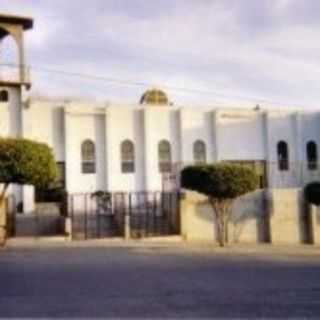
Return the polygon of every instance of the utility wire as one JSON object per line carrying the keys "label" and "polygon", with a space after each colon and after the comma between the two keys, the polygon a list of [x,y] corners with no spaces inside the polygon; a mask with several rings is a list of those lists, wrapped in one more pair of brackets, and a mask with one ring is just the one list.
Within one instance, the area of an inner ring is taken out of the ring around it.
{"label": "utility wire", "polygon": [[[148,87],[152,84],[146,82],[140,81],[134,81],[108,77],[90,74],[48,68],[40,66],[34,65],[30,65],[30,69],[37,72],[60,75],[63,76],[80,78],[84,79],[88,79],[105,82],[111,83],[122,86]],[[174,91],[179,92],[183,92],[191,94],[197,94],[228,98],[228,99],[232,98],[245,101],[249,101],[257,103],[264,103],[272,105],[278,105],[282,106],[287,105],[299,107],[303,107],[305,106],[288,103],[278,102],[258,97],[228,94],[220,93],[215,91],[192,88],[173,86],[167,85],[165,84],[161,87]],[[0,64],[0,66],[15,67],[20,67],[16,64]]]}
{"label": "utility wire", "polygon": [[[54,74],[58,74],[66,76],[70,76],[95,80],[112,83],[120,85],[142,87],[147,87],[152,84],[145,82],[140,82],[107,77],[81,73],[65,71],[35,66],[31,66],[32,69],[36,71]],[[168,89],[173,91],[189,93],[194,93],[203,95],[207,95],[218,96],[226,98],[235,98],[240,100],[249,101],[253,101],[270,104],[279,105],[284,105],[283,103],[271,101],[265,98],[249,97],[238,95],[229,95],[221,93],[214,91],[200,89],[190,88],[183,87],[171,86],[165,84],[161,86]]]}

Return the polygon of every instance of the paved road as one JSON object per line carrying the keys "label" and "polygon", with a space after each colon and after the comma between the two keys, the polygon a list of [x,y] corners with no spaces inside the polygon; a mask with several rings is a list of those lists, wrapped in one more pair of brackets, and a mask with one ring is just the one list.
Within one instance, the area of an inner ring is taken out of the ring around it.
{"label": "paved road", "polygon": [[173,247],[98,247],[82,248],[53,247],[49,248],[25,249],[13,248],[0,252],[0,317],[99,317],[113,316],[122,317],[230,317],[303,317],[320,315],[320,255],[281,254],[254,252],[249,253],[211,250]]}

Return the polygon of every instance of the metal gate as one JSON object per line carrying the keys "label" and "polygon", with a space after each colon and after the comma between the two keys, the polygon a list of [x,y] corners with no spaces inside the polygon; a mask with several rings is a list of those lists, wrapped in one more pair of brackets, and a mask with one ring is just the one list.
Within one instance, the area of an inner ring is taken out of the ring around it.
{"label": "metal gate", "polygon": [[138,238],[152,236],[157,236],[175,234],[179,234],[180,230],[179,201],[179,192],[117,192],[113,193],[103,192],[98,192],[91,194],[75,194],[69,195],[68,207],[68,211],[71,223],[71,234],[73,239],[83,239],[113,237],[117,236],[120,237],[125,237],[125,230],[129,230],[129,236],[132,238]]}
{"label": "metal gate", "polygon": [[7,238],[12,237],[15,235],[16,219],[16,204],[15,197],[12,195],[11,195],[7,197],[6,202],[5,208],[6,220],[5,230],[6,236]]}

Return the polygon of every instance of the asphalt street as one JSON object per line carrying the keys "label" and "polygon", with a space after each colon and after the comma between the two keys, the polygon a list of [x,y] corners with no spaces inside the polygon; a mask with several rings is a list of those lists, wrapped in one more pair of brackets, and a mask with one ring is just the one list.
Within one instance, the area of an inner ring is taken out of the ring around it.
{"label": "asphalt street", "polygon": [[286,254],[260,251],[248,253],[223,250],[198,250],[185,247],[127,247],[80,247],[14,248],[0,251],[0,317],[7,317],[140,317],[247,317],[318,317],[320,313],[320,255]]}

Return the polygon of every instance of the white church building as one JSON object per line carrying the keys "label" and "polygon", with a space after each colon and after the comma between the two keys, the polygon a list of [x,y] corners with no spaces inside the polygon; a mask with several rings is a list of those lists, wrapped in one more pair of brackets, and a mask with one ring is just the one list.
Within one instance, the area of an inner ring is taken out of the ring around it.
{"label": "white church building", "polygon": [[[128,105],[108,103],[102,104],[86,102],[42,99],[30,97],[28,93],[31,83],[24,57],[23,34],[33,26],[33,19],[6,15],[0,15],[0,62],[1,60],[1,42],[9,38],[13,39],[17,47],[19,60],[15,66],[0,66],[0,137],[22,137],[46,143],[52,148],[60,173],[60,185],[69,193],[85,193],[99,190],[118,191],[153,191],[176,187],[180,169],[187,164],[196,163],[213,163],[221,161],[228,161],[250,166],[256,169],[260,177],[260,188],[298,188],[310,181],[320,178],[318,150],[320,143],[320,110],[306,111],[287,108],[272,109],[257,106],[245,109],[214,106],[210,107],[176,105],[171,103],[165,92],[159,89],[153,88],[146,91],[136,104]],[[23,205],[24,212],[33,212],[35,201],[35,189],[31,186],[16,186],[10,190]]]}

